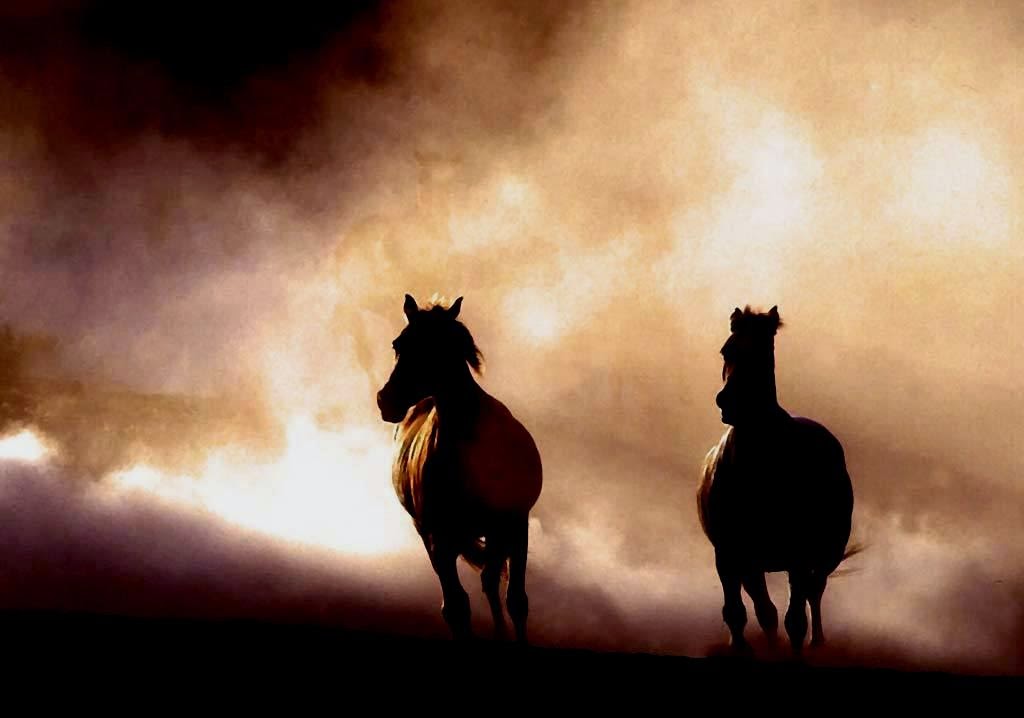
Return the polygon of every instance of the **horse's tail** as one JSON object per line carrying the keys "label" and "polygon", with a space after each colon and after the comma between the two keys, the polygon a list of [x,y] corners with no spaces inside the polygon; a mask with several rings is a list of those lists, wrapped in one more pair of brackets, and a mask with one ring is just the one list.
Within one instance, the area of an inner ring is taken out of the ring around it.
{"label": "horse's tail", "polygon": [[461,554],[464,560],[472,567],[477,570],[482,570],[486,563],[487,558],[486,543],[484,539],[478,538],[468,541],[462,550]]}
{"label": "horse's tail", "polygon": [[486,545],[483,539],[478,538],[468,541],[462,550],[462,556],[469,565],[478,570],[482,569],[486,562]]}
{"label": "horse's tail", "polygon": [[[464,546],[461,554],[464,560],[475,570],[480,571],[484,569],[490,559],[496,558],[487,549],[486,539],[479,538],[470,541]],[[501,568],[501,577],[507,578],[508,565],[507,561],[502,561]]]}

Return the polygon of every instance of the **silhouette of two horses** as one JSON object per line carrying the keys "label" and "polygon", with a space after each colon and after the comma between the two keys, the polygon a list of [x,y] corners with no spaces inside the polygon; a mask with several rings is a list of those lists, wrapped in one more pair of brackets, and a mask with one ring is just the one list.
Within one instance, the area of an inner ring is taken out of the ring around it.
{"label": "silhouette of two horses", "polygon": [[[506,604],[518,641],[525,642],[528,607],[526,580],[529,514],[542,492],[542,465],[537,446],[527,430],[502,403],[483,390],[474,378],[482,357],[468,329],[458,319],[462,298],[449,305],[435,300],[424,310],[407,294],[404,307],[407,325],[393,343],[396,361],[390,378],[376,396],[382,419],[397,425],[392,479],[398,498],[414,522],[441,585],[443,617],[455,638],[471,638],[469,600],[457,573],[459,556],[478,569],[499,638],[507,632],[500,591],[503,576],[508,578]],[[697,502],[701,524],[715,551],[716,565],[724,593],[723,616],[736,651],[749,649],[743,634],[746,618],[741,587],[751,596],[759,623],[772,640],[777,634],[778,616],[765,584],[765,572],[788,572],[791,596],[784,623],[794,651],[800,653],[807,630],[806,605],[811,604],[813,646],[824,642],[820,605],[827,579],[852,551],[848,549],[854,496],[841,444],[826,428],[808,419],[791,416],[777,403],[774,370],[774,337],[781,324],[776,306],[761,314],[748,309],[731,314],[731,336],[722,348],[724,386],[716,398],[728,430],[706,457]]]}

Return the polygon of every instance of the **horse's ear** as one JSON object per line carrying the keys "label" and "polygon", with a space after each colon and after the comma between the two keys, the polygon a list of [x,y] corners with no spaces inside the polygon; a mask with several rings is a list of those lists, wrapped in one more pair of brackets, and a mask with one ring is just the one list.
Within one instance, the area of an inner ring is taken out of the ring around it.
{"label": "horse's ear", "polygon": [[448,311],[449,318],[456,319],[460,313],[463,300],[463,297],[459,296],[451,306]]}
{"label": "horse's ear", "polygon": [[777,305],[772,307],[769,311],[769,315],[774,319],[779,319],[779,314]]}
{"label": "horse's ear", "polygon": [[406,294],[403,309],[408,321],[412,321],[415,316],[419,311],[418,306],[415,300],[410,294]]}
{"label": "horse's ear", "polygon": [[730,321],[734,321],[742,317],[742,313],[740,309],[736,307],[730,317]]}

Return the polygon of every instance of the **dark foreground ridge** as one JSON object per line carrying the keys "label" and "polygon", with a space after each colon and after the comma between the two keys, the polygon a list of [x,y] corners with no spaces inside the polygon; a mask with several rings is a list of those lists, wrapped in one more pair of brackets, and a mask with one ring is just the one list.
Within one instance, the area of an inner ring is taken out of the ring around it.
{"label": "dark foreground ridge", "polygon": [[674,704],[723,700],[756,701],[763,697],[801,696],[801,702],[816,694],[831,701],[897,694],[934,701],[967,694],[989,704],[999,694],[1024,688],[1022,679],[859,668],[810,667],[793,662],[769,663],[730,657],[696,658],[663,655],[610,653],[523,646],[482,640],[465,643],[354,632],[309,625],[241,621],[162,619],[76,614],[9,612],[0,614],[3,653],[21,669],[46,676],[47,681],[63,678],[114,680],[128,691],[148,686],[179,697],[191,691],[252,697],[260,692],[299,685],[307,689],[343,689],[346,703],[356,695],[370,695],[390,701],[417,701],[421,691],[470,698],[509,701],[531,700],[599,704],[606,700],[651,702],[662,697]]}

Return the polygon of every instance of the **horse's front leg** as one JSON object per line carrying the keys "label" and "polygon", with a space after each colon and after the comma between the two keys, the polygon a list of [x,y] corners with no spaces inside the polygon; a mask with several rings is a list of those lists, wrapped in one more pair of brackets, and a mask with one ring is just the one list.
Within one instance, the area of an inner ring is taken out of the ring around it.
{"label": "horse's front leg", "polygon": [[751,572],[743,578],[742,583],[748,594],[754,603],[755,615],[770,644],[774,645],[777,641],[778,623],[778,612],[769,594],[764,573]]}
{"label": "horse's front leg", "polygon": [[818,574],[811,577],[808,586],[809,595],[808,600],[810,605],[811,617],[811,636],[810,647],[819,647],[825,644],[821,612],[821,604],[827,581],[827,576]]}
{"label": "horse's front leg", "polygon": [[749,651],[749,645],[744,638],[744,630],[747,620],[747,613],[741,596],[742,574],[735,564],[716,551],[716,566],[723,589],[724,602],[722,616],[730,631],[731,637],[730,645],[734,651],[744,653]]}
{"label": "horse's front leg", "polygon": [[807,630],[807,620],[806,611],[807,607],[809,576],[803,571],[789,571],[790,603],[784,621],[785,628],[790,639],[792,651],[795,656],[801,655]]}
{"label": "horse's front leg", "polygon": [[433,540],[428,542],[428,551],[433,569],[438,577],[442,591],[442,615],[455,639],[459,640],[473,638],[469,597],[460,582],[457,569],[458,552],[450,542]]}

